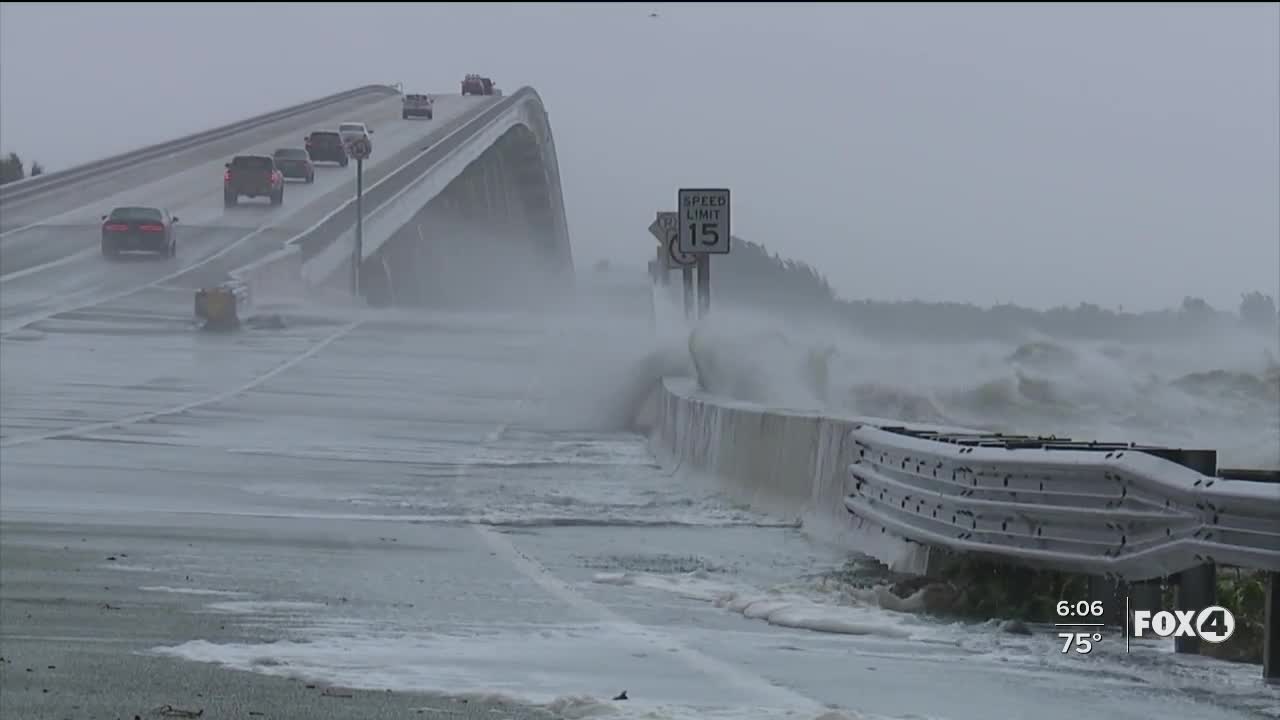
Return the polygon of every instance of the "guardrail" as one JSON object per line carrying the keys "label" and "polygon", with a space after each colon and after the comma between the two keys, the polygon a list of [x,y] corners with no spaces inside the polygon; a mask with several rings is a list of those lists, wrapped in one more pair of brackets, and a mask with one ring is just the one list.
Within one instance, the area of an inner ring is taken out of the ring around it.
{"label": "guardrail", "polygon": [[945,435],[861,425],[850,431],[857,457],[848,468],[851,486],[844,502],[848,511],[909,540],[954,551],[998,556],[1036,567],[1138,580],[1169,576],[1210,562],[1280,572],[1280,484],[1224,479],[1201,473],[1155,454],[1172,452],[1164,448],[1117,447],[1089,449],[1089,445],[1053,439],[1011,439],[996,435]]}
{"label": "guardrail", "polygon": [[[856,526],[870,525],[902,542],[956,553],[984,555],[1022,565],[1135,582],[1171,576],[1202,566],[1217,564],[1280,572],[1280,471],[1218,470],[1216,452],[1121,443],[1080,442],[1064,438],[1022,436],[863,417],[765,407],[705,394],[704,383],[667,380],[662,385],[664,416],[659,438],[684,461],[719,475],[735,487],[750,487],[752,494],[785,500],[784,511],[830,517],[835,508]],[[689,345],[697,377],[703,377],[695,331]],[[656,308],[662,288],[653,290]],[[877,557],[889,565],[893,557]]]}
{"label": "guardrail", "polygon": [[[1001,563],[1088,576],[1090,597],[1114,602],[1128,584],[1137,603],[1160,608],[1158,579],[1177,577],[1177,608],[1188,611],[1216,603],[1215,570],[1218,565],[1251,568],[1267,573],[1264,626],[1263,676],[1280,678],[1280,471],[1216,469],[1216,452],[992,434],[974,430],[920,424],[907,428],[899,421],[775,408],[708,395],[693,378],[663,378],[650,435],[655,452],[684,470],[715,475],[728,495],[758,510],[799,518],[836,542],[883,562],[892,571],[926,576],[945,567],[949,555],[984,556]],[[1179,637],[1177,652],[1199,652],[1199,645]]]}
{"label": "guardrail", "polygon": [[50,190],[66,186],[87,178],[127,168],[137,164],[220,140],[251,129],[343,101],[370,94],[396,94],[396,89],[385,85],[368,85],[291,106],[174,140],[164,142],[63,170],[27,178],[0,186],[0,203],[13,202]]}

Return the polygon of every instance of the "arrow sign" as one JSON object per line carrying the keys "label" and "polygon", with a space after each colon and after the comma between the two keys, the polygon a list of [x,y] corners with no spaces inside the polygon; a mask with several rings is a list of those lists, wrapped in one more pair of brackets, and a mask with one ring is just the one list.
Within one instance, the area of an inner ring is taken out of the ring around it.
{"label": "arrow sign", "polygon": [[659,220],[655,219],[648,228],[648,230],[655,239],[661,244],[667,235],[663,232],[662,226]]}
{"label": "arrow sign", "polygon": [[666,245],[667,233],[678,230],[678,213],[674,212],[658,212],[653,223],[648,227],[649,232],[653,235],[660,245]]}

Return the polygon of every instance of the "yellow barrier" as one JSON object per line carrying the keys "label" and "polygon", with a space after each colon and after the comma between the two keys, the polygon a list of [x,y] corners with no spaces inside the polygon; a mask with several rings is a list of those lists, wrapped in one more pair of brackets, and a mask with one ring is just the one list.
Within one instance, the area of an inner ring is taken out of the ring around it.
{"label": "yellow barrier", "polygon": [[199,289],[195,295],[195,314],[197,318],[204,321],[203,330],[226,330],[239,328],[241,322],[240,313],[247,303],[247,290],[242,285],[230,283],[215,287]]}

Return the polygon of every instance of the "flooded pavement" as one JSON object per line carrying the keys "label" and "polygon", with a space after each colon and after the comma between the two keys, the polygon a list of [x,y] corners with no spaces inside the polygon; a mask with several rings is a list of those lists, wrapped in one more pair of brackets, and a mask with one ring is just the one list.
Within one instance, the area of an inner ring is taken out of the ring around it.
{"label": "flooded pavement", "polygon": [[406,717],[454,712],[489,717],[810,718],[866,717],[971,720],[1005,717],[1130,719],[1280,717],[1280,693],[1260,685],[1258,668],[1183,657],[1152,645],[1126,656],[1119,639],[1102,641],[1090,657],[1064,655],[1051,627],[1023,636],[1000,633],[994,624],[953,623],[881,608],[845,576],[851,553],[807,534],[801,518],[767,517],[727,502],[713,485],[659,464],[629,423],[654,364],[640,361],[655,348],[640,282],[546,313],[452,313],[289,309],[285,328],[209,336],[185,327],[182,312],[150,314],[127,302],[48,320],[0,343],[3,399],[0,445],[4,697],[35,714],[85,709],[128,716],[162,705],[208,707],[207,717]]}

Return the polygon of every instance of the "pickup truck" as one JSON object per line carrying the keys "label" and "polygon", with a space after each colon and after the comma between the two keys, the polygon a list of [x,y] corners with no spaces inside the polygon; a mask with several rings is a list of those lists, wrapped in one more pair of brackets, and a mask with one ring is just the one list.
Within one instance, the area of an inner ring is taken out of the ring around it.
{"label": "pickup truck", "polygon": [[225,165],[224,182],[224,206],[231,207],[237,205],[240,196],[257,197],[269,197],[271,205],[276,206],[283,204],[284,192],[284,181],[282,172],[277,168],[274,158],[269,155],[240,155]]}
{"label": "pickup truck", "polygon": [[424,94],[406,94],[403,99],[402,119],[407,119],[411,117],[425,117],[429,120],[433,119],[433,98]]}
{"label": "pickup truck", "polygon": [[467,74],[461,82],[461,93],[463,96],[470,95],[493,95],[494,84],[491,78],[486,77],[476,74]]}

